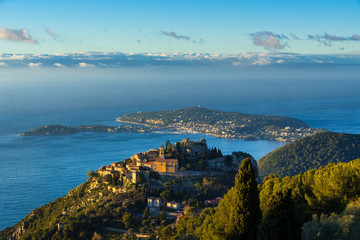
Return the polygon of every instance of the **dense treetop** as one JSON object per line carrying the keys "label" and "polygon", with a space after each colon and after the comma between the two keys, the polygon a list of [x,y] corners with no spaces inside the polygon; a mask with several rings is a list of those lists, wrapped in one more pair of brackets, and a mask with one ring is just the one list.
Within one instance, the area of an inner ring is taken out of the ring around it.
{"label": "dense treetop", "polygon": [[281,147],[266,155],[258,161],[259,171],[260,177],[263,178],[271,174],[276,174],[281,177],[288,176],[293,176],[302,172],[320,167],[325,166],[329,163],[338,162],[347,162],[360,157],[360,135],[355,134],[351,134],[328,132],[322,132],[292,142]]}

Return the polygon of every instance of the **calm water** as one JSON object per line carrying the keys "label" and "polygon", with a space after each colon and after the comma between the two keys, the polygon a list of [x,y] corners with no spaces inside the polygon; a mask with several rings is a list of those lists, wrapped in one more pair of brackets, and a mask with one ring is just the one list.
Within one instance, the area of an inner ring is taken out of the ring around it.
{"label": "calm water", "polygon": [[[300,94],[295,98],[291,92],[288,97],[281,99],[267,96],[262,96],[262,92],[256,93],[254,97],[246,100],[232,92],[230,97],[214,96],[215,92],[210,95],[192,95],[176,97],[177,101],[170,101],[168,95],[164,94],[165,100],[160,98],[150,101],[143,96],[138,99],[136,95],[124,94],[128,90],[117,86],[119,91],[115,93],[109,90],[109,94],[94,95],[96,88],[84,91],[77,95],[73,93],[66,94],[66,89],[59,87],[59,91],[63,91],[65,97],[53,96],[46,91],[46,87],[35,96],[31,96],[32,92],[26,93],[28,86],[18,89],[12,88],[10,84],[4,84],[0,91],[0,229],[13,225],[23,218],[29,212],[35,208],[64,195],[70,190],[86,180],[86,172],[91,169],[96,170],[101,166],[122,160],[136,153],[161,146],[167,140],[173,142],[182,140],[188,137],[192,140],[207,139],[209,147],[218,147],[226,154],[236,151],[248,152],[258,159],[273,150],[283,145],[283,143],[264,141],[247,141],[216,138],[199,134],[162,134],[150,133],[144,134],[122,133],[115,134],[95,133],[86,133],[64,136],[32,137],[20,137],[19,133],[48,124],[80,125],[87,124],[93,124],[116,125],[115,119],[123,114],[130,112],[166,109],[174,109],[179,107],[199,105],[220,110],[260,114],[292,116],[303,120],[313,127],[325,128],[332,131],[352,133],[360,133],[360,94],[335,96],[323,95],[316,97],[304,97]],[[356,85],[355,92],[360,93]]]}

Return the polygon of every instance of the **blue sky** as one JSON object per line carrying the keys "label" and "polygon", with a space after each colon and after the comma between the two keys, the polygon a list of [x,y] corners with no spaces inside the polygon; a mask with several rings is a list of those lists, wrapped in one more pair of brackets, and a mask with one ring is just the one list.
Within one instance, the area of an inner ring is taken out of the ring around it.
{"label": "blue sky", "polygon": [[246,52],[288,52],[300,54],[337,54],[360,51],[360,0],[304,1],[294,0],[290,1],[246,0],[199,1],[177,0],[128,0],[124,1],[44,0],[0,0],[0,53],[19,54],[46,54],[80,52],[104,52],[143,53],[158,53],[191,52],[216,54],[214,53],[230,54]]}

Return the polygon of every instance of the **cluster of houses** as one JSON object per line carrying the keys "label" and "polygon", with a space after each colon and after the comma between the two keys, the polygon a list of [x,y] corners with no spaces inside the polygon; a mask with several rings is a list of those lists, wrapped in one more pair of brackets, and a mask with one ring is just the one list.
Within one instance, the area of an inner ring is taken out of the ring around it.
{"label": "cluster of houses", "polygon": [[[147,205],[149,209],[149,211],[152,216],[156,214],[160,214],[161,208],[170,209],[174,211],[172,212],[167,212],[167,219],[171,220],[175,220],[176,225],[186,213],[183,208],[182,204],[174,201],[166,202],[166,204],[162,204],[162,202],[161,198],[155,197],[149,197],[147,200]],[[213,207],[218,206],[223,197],[217,197],[217,198],[209,200],[205,200],[204,202],[205,206],[209,207]]]}
{"label": "cluster of houses", "polygon": [[176,174],[179,170],[179,164],[177,159],[166,159],[164,146],[162,146],[158,149],[152,149],[146,152],[136,154],[129,159],[125,159],[124,161],[118,162],[113,163],[107,166],[103,166],[98,169],[97,173],[101,176],[111,175],[112,177],[116,176],[120,177],[123,182],[137,183],[138,174],[142,174],[147,180],[151,171],[156,172],[160,174]]}
{"label": "cluster of houses", "polygon": [[[150,174],[153,172],[163,175],[169,175],[173,176],[179,173],[179,164],[178,159],[166,159],[164,146],[160,146],[160,149],[152,149],[146,152],[138,153],[123,161],[113,163],[107,166],[103,166],[98,169],[97,172],[101,177],[110,176],[118,178],[122,182],[124,187],[128,183],[137,183],[140,174],[146,179],[144,180],[149,180]],[[167,219],[170,220],[175,220],[176,224],[186,213],[186,209],[181,203],[173,201],[164,202],[158,197],[149,197],[147,200],[147,205],[151,215],[159,214],[161,210],[165,210]],[[195,158],[199,156],[204,156],[209,150],[205,139],[201,139],[200,141],[191,141],[187,138],[180,142],[174,144],[173,149],[178,154],[187,154],[191,158]],[[211,160],[210,166],[215,167],[213,166],[221,167],[224,165],[224,157]],[[217,206],[222,198],[215,198],[217,199],[205,200],[204,203],[205,206]],[[239,156],[231,156],[236,160]],[[238,159],[243,158],[241,155]],[[125,188],[120,188],[122,189],[126,191]]]}

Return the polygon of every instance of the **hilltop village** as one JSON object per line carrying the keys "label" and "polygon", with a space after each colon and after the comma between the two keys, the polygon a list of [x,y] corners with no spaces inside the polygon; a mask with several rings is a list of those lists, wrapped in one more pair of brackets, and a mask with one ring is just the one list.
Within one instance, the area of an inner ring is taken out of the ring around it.
{"label": "hilltop village", "polygon": [[[99,177],[108,184],[110,189],[115,192],[124,192],[132,191],[133,186],[142,186],[147,185],[152,189],[155,194],[151,195],[147,198],[147,205],[151,215],[159,214],[162,209],[173,209],[177,212],[166,212],[168,219],[179,221],[186,211],[188,196],[199,194],[200,189],[208,185],[212,185],[214,191],[209,190],[207,195],[200,196],[202,198],[192,197],[195,202],[202,199],[200,206],[216,206],[222,198],[223,193],[232,185],[227,183],[225,179],[232,179],[242,160],[248,157],[251,158],[253,165],[257,169],[256,161],[248,154],[241,152],[235,152],[227,156],[223,156],[220,150],[208,148],[206,140],[202,139],[199,141],[191,141],[187,138],[180,142],[176,142],[173,146],[169,141],[158,149],[152,149],[145,152],[138,153],[123,161],[116,162],[109,165],[100,167],[94,175]],[[166,190],[160,193],[156,193],[160,186],[167,186],[172,190],[167,193],[176,191],[182,193],[188,193],[183,196],[166,196]],[[217,183],[213,182],[218,179]]]}
{"label": "hilltop village", "polygon": [[[151,176],[157,175],[178,177],[182,177],[187,173],[197,171],[198,173],[204,171],[212,171],[217,172],[220,170],[228,170],[237,169],[241,162],[241,160],[247,157],[252,157],[248,154],[240,152],[235,152],[230,156],[223,156],[220,150],[214,149],[208,149],[206,140],[202,139],[199,141],[191,141],[187,138],[180,142],[176,142],[173,146],[170,142],[166,142],[166,147],[160,145],[159,149],[154,149],[144,152],[138,153],[123,161],[115,162],[107,166],[101,166],[97,171],[98,176],[116,178],[125,186],[133,183],[135,184],[140,182],[142,183],[148,181]],[[192,165],[197,165],[197,167],[192,167]],[[254,159],[254,164],[257,164]]]}
{"label": "hilltop village", "polygon": [[244,159],[249,159],[250,163],[255,171],[254,177],[258,178],[258,170],[256,161],[249,154],[242,152],[234,152],[230,155],[223,155],[219,149],[213,148],[208,148],[206,140],[192,141],[186,139],[173,144],[168,141],[157,149],[152,149],[145,152],[138,153],[127,159],[101,167],[96,171],[89,171],[87,181],[75,188],[70,190],[67,195],[32,211],[21,221],[12,227],[0,232],[0,238],[7,239],[30,239],[34,236],[39,239],[158,239],[157,234],[164,234],[179,226],[190,217],[200,214],[203,210],[211,212],[211,207],[217,207],[224,196],[234,185],[234,179],[240,165]]}
{"label": "hilltop village", "polygon": [[178,159],[165,159],[165,149],[163,145],[158,149],[152,149],[146,152],[138,153],[134,155],[130,158],[123,161],[113,163],[107,166],[103,166],[96,171],[101,176],[105,176],[109,175],[113,177],[121,178],[121,182],[132,183],[136,183],[141,174],[145,179],[149,179],[150,173],[155,172],[161,174],[175,174],[179,172],[179,166]]}

